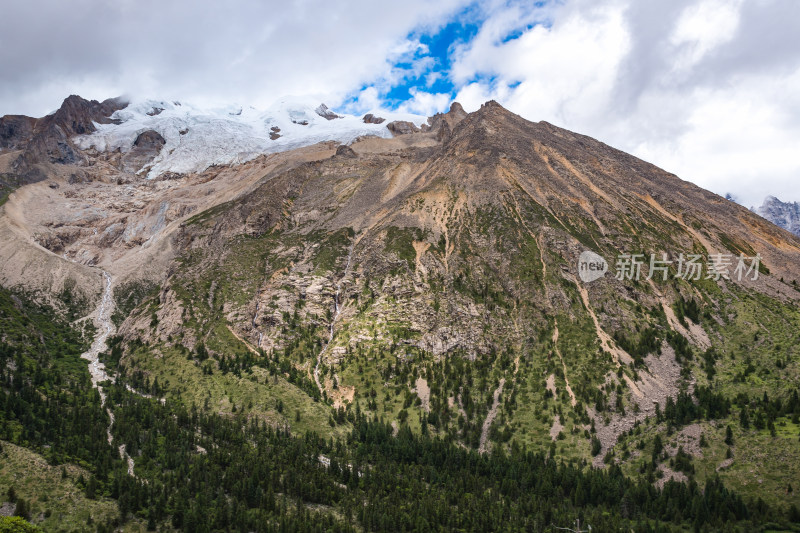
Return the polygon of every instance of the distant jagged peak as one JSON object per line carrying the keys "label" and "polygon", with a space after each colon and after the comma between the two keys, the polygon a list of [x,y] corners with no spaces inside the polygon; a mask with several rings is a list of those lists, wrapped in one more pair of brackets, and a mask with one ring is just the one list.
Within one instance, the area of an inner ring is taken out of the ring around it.
{"label": "distant jagged peak", "polygon": [[778,226],[796,235],[800,236],[800,203],[796,202],[784,202],[774,196],[770,195],[765,198],[761,206],[753,209],[754,212]]}
{"label": "distant jagged peak", "polygon": [[768,195],[763,202],[762,207],[767,206],[776,205],[780,206],[793,205],[798,205],[798,202],[784,202],[775,196],[771,195]]}
{"label": "distant jagged peak", "polygon": [[769,195],[765,197],[765,198],[761,206],[758,208],[759,210],[764,209],[776,208],[781,209],[791,208],[800,209],[800,202],[785,202],[776,197],[777,196]]}

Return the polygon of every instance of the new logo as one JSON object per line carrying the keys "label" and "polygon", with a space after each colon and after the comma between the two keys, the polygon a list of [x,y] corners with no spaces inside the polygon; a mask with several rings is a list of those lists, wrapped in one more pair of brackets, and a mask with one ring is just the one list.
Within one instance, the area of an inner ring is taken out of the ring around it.
{"label": "new logo", "polygon": [[603,277],[608,270],[608,264],[603,257],[591,251],[588,250],[581,253],[578,260],[578,273],[580,278],[584,283],[588,283],[594,281]]}

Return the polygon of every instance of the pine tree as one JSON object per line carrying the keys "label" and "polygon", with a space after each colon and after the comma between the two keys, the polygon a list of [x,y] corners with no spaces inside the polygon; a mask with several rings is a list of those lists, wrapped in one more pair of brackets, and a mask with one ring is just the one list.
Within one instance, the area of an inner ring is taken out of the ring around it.
{"label": "pine tree", "polygon": [[740,424],[743,429],[750,429],[750,421],[747,406],[743,406],[740,412]]}
{"label": "pine tree", "polygon": [[16,505],[14,513],[14,516],[20,517],[26,520],[30,519],[28,506],[25,500],[21,498],[16,498]]}

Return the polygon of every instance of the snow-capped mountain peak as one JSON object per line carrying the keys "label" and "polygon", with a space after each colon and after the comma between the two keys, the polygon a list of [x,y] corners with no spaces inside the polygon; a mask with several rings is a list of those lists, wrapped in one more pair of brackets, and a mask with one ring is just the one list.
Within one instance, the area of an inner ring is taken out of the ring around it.
{"label": "snow-capped mountain peak", "polygon": [[393,120],[404,120],[420,125],[426,122],[427,117],[376,110],[371,112],[387,119],[381,124],[365,123],[361,116],[336,113],[323,104],[293,97],[282,97],[263,112],[251,106],[233,105],[215,108],[205,108],[175,100],[144,99],[132,101],[128,106],[113,113],[111,124],[96,124],[97,131],[76,138],[76,144],[83,149],[95,148],[100,151],[120,150],[124,153],[131,150],[139,134],[152,130],[161,135],[166,142],[159,154],[139,172],[153,178],[168,172],[181,173],[199,172],[213,165],[222,165],[246,162],[262,154],[283,151],[332,140],[347,144],[363,134],[390,138],[393,134],[385,127]]}

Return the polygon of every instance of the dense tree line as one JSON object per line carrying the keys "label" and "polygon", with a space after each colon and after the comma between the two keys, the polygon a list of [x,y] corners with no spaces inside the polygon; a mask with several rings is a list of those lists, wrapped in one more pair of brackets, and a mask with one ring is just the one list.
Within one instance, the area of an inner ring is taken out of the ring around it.
{"label": "dense tree line", "polygon": [[[47,313],[7,298],[0,300],[5,338],[0,354],[0,410],[3,438],[37,449],[55,463],[74,461],[85,465],[91,473],[82,485],[87,497],[109,497],[118,501],[119,517],[108,524],[95,524],[97,531],[109,531],[136,516],[152,530],[165,528],[189,532],[236,531],[408,531],[431,530],[492,531],[550,531],[553,525],[566,526],[579,517],[597,531],[632,529],[639,531],[670,531],[690,527],[696,530],[749,531],[766,520],[784,519],[762,502],[748,504],[713,477],[704,485],[669,482],[661,489],[625,476],[616,465],[597,471],[583,462],[561,462],[546,452],[526,450],[513,442],[507,452],[499,445],[490,456],[457,445],[451,434],[425,430],[416,434],[403,424],[396,433],[390,424],[357,408],[337,411],[335,420],[353,424],[347,439],[333,441],[314,434],[298,435],[244,415],[222,416],[178,402],[153,400],[130,392],[120,383],[108,387],[108,403],[115,415],[112,446],[104,440],[108,420],[89,381],[85,363],[77,358],[84,345],[78,335]],[[678,425],[698,417],[725,416],[732,406],[708,390],[698,388],[696,401],[680,395],[661,415]],[[766,421],[797,408],[797,394],[786,401],[748,398],[746,404],[755,425],[760,414]],[[458,393],[468,407],[471,401],[460,375],[461,363],[456,360],[426,370],[426,374],[441,373],[440,386]],[[130,476],[116,449],[122,444],[136,463],[135,476]],[[119,342],[112,344],[110,359],[120,358]],[[263,358],[270,369],[280,364],[274,356]],[[469,379],[483,379],[479,373],[467,372]]]}
{"label": "dense tree line", "polygon": [[[346,532],[357,525],[371,531],[409,531],[442,528],[469,531],[549,530],[551,524],[570,524],[578,515],[601,531],[630,527],[643,531],[668,531],[675,524],[732,531],[739,523],[745,530],[772,512],[763,505],[748,506],[741,498],[725,489],[716,477],[703,486],[668,482],[661,491],[648,482],[629,479],[615,466],[596,471],[581,464],[559,462],[548,455],[512,446],[511,451],[482,455],[426,433],[415,434],[405,425],[396,436],[390,424],[357,413],[353,430],[345,441],[326,440],[312,434],[300,437],[243,417],[221,417],[190,408],[143,399],[118,386],[110,393],[117,409],[117,437],[137,459],[137,473],[148,483],[117,479],[119,486],[106,489],[119,500],[122,518],[136,515],[186,531],[241,531],[308,530],[318,527]],[[308,513],[303,506],[317,504],[336,512]]]}
{"label": "dense tree line", "polygon": [[677,317],[679,321],[684,327],[688,327],[687,318],[696,324],[700,322],[701,309],[697,302],[692,298],[687,300],[682,295],[673,306]]}

